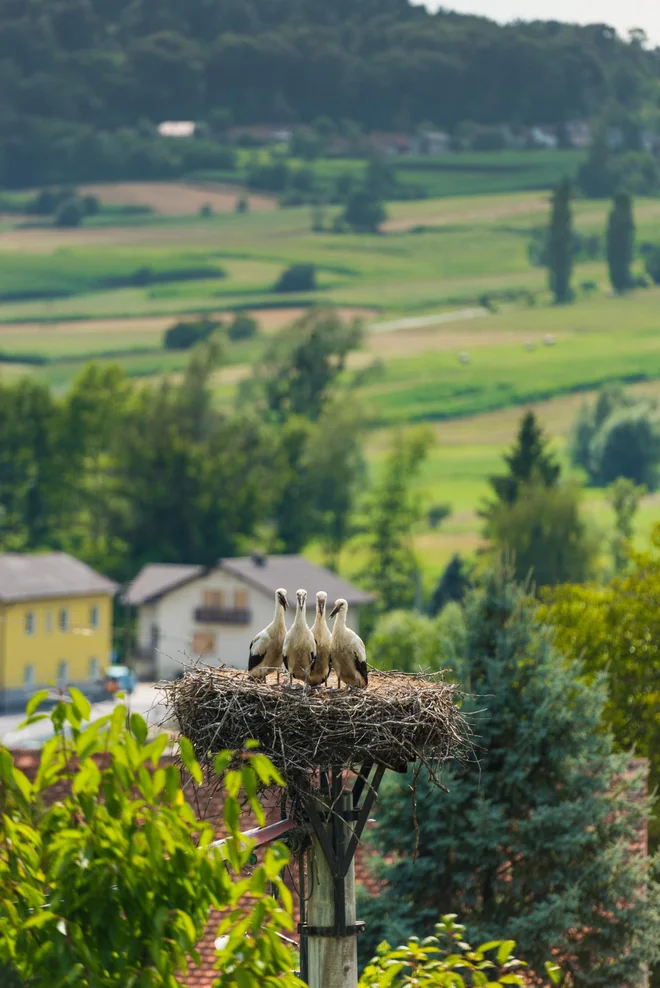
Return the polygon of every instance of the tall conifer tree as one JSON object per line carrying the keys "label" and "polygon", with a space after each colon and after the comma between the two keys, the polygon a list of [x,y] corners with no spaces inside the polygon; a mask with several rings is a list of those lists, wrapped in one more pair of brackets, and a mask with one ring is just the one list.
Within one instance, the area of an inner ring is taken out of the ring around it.
{"label": "tall conifer tree", "polygon": [[625,193],[621,193],[614,197],[613,207],[609,217],[607,233],[607,258],[610,281],[613,289],[617,294],[622,294],[632,287],[631,265],[633,257],[635,230],[631,196]]}
{"label": "tall conifer tree", "polygon": [[382,856],[378,868],[388,887],[376,898],[363,897],[361,916],[368,920],[369,949],[384,936],[395,944],[408,935],[427,936],[440,915],[457,912],[475,941],[512,937],[536,976],[543,977],[544,961],[555,954],[568,984],[581,988],[643,984],[646,964],[658,958],[660,939],[660,892],[646,857],[639,849],[639,836],[649,814],[641,772],[631,771],[629,755],[614,755],[611,737],[601,726],[604,695],[598,682],[587,686],[578,680],[579,671],[555,651],[550,630],[541,625],[523,590],[515,585],[502,564],[487,575],[483,587],[470,595],[466,606],[467,638],[461,654],[451,658],[460,683],[473,698],[465,703],[476,733],[477,759],[453,765],[442,774],[448,793],[419,780],[417,793],[418,855],[408,779],[392,781],[382,795],[372,839]]}

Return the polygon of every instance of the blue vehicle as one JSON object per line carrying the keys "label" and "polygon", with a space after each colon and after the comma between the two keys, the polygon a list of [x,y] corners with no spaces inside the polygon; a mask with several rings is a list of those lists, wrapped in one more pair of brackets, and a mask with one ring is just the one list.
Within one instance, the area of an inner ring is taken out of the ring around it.
{"label": "blue vehicle", "polygon": [[111,665],[106,669],[104,683],[104,689],[108,694],[113,695],[119,692],[123,692],[129,695],[135,690],[137,683],[137,678],[134,672],[126,666],[120,665]]}

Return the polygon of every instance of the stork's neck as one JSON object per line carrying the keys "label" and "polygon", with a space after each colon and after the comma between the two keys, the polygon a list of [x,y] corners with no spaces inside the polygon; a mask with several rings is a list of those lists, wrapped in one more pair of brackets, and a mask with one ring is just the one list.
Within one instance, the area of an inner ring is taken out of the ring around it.
{"label": "stork's neck", "polygon": [[324,620],[325,610],[325,603],[319,601],[317,602],[316,617],[317,621],[320,623]]}
{"label": "stork's neck", "polygon": [[278,598],[275,605],[274,620],[275,625],[285,625],[285,619],[284,615],[285,613],[284,608]]}
{"label": "stork's neck", "polygon": [[346,610],[342,608],[337,614],[335,618],[335,628],[346,628]]}
{"label": "stork's neck", "polygon": [[306,624],[306,618],[305,613],[306,607],[302,608],[298,600],[296,608],[296,613],[294,621],[296,625]]}

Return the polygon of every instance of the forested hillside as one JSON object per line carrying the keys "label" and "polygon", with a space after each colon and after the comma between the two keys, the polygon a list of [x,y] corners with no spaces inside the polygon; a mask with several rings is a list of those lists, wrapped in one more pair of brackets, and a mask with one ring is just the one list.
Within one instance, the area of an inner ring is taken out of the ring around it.
{"label": "forested hillside", "polygon": [[148,122],[185,118],[217,123],[221,118],[236,123],[310,121],[324,114],[337,122],[349,118],[367,128],[410,128],[424,120],[449,129],[461,122],[555,123],[594,112],[610,99],[633,107],[659,75],[660,55],[645,50],[639,40],[625,42],[604,26],[581,27],[539,22],[501,27],[485,19],[441,12],[433,14],[404,0],[60,0],[4,0],[0,8],[0,159],[6,186],[47,178],[34,163],[42,155],[66,156],[73,163],[90,162],[83,171],[113,173],[99,135],[130,127],[137,142],[148,138]]}

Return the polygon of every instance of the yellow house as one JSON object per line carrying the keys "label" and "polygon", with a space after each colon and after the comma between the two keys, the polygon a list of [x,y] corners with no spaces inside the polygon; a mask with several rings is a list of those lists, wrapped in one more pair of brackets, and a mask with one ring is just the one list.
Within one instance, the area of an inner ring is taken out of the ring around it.
{"label": "yellow house", "polygon": [[112,645],[112,601],[117,589],[116,584],[73,557],[63,553],[28,554],[0,554],[0,707],[6,711],[22,708],[31,694],[37,689],[45,687],[74,685],[89,694],[97,691],[104,668],[110,664]]}

